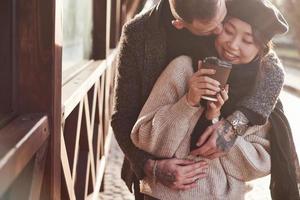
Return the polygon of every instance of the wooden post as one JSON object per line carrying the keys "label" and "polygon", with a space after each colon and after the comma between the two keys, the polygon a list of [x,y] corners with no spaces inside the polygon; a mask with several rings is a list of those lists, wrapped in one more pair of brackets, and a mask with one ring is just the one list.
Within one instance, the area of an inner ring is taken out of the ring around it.
{"label": "wooden post", "polygon": [[13,2],[15,1],[9,0],[2,0],[0,3],[0,14],[1,12],[0,25],[1,29],[0,36],[0,90],[0,127],[1,125],[1,121],[5,119],[7,114],[11,113],[13,110],[12,100],[13,98],[13,62],[12,64],[13,58]]}
{"label": "wooden post", "polygon": [[18,0],[16,3],[16,10],[17,16],[16,20],[17,32],[16,37],[17,39],[16,44],[17,58],[16,56],[17,80],[17,105],[19,114],[26,113],[41,112],[47,114],[49,119],[50,141],[48,156],[46,162],[45,179],[41,199],[60,199],[61,164],[60,161],[60,139],[61,134],[60,130],[61,118],[61,68],[62,46],[61,13],[61,0]]}
{"label": "wooden post", "polygon": [[106,0],[93,0],[93,25],[94,23],[93,30],[94,28],[93,35],[93,48],[92,59],[98,60],[99,59],[104,59],[106,55],[106,24],[107,12],[106,8],[107,2]]}

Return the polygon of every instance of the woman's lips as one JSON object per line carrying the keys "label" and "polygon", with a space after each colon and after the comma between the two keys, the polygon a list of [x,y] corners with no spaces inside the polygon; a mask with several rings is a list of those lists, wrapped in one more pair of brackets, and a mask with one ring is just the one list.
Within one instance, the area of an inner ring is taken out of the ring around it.
{"label": "woman's lips", "polygon": [[228,51],[225,49],[223,49],[223,55],[226,60],[232,61],[238,59],[238,56],[234,54],[229,51]]}

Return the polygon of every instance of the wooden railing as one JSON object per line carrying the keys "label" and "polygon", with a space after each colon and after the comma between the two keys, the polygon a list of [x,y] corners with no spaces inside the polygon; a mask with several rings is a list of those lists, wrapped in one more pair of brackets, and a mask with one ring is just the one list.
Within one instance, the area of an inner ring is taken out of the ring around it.
{"label": "wooden railing", "polygon": [[94,13],[93,50],[92,60],[84,61],[76,66],[62,70],[62,0],[12,0],[5,0],[9,11],[6,15],[12,16],[13,20],[8,20],[4,27],[12,30],[12,44],[13,54],[8,56],[12,61],[11,75],[15,91],[8,91],[8,95],[13,96],[13,113],[5,121],[1,120],[0,137],[0,200],[21,200],[25,199],[36,200],[96,199],[101,187],[112,133],[109,124],[112,102],[114,82],[114,63],[116,52],[111,48],[116,48],[120,35],[121,27],[126,18],[126,2],[122,0],[93,0]]}
{"label": "wooden railing", "polygon": [[[109,126],[109,121],[111,112],[113,80],[114,75],[113,62],[115,55],[113,51],[105,61],[91,61],[75,75],[71,73],[64,76],[67,80],[70,75],[74,77],[68,81],[63,81],[65,83],[62,88],[62,111],[61,158],[62,165],[67,194],[62,191],[62,199],[84,199],[93,194],[98,195],[103,177],[106,158],[109,148],[111,133]],[[76,70],[79,67],[75,66]],[[69,72],[73,71],[68,69]]]}

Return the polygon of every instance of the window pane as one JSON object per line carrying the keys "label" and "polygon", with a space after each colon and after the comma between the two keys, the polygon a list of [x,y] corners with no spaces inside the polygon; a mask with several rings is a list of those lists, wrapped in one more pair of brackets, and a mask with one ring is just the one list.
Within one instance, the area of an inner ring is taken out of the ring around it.
{"label": "window pane", "polygon": [[67,67],[75,64],[83,60],[90,59],[91,55],[92,47],[92,39],[93,17],[92,13],[93,9],[92,5],[92,0],[64,0],[63,3],[63,68],[67,68]]}

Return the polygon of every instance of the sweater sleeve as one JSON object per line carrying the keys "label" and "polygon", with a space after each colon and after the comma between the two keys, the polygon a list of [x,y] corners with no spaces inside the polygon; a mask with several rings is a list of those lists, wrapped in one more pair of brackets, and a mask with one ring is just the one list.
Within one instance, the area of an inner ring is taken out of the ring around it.
{"label": "sweater sleeve", "polygon": [[175,153],[190,128],[190,121],[193,116],[198,113],[199,114],[203,108],[189,106],[186,99],[187,85],[189,79],[193,73],[191,59],[186,56],[180,56],[172,61],[163,72],[155,84],[148,99],[145,104],[132,131],[131,136],[133,143],[138,147],[154,155],[161,157],[172,157]]}
{"label": "sweater sleeve", "polygon": [[242,101],[238,103],[238,110],[244,113],[250,122],[251,125],[260,125],[264,124],[267,120],[277,101],[280,93],[282,89],[284,83],[284,79],[285,75],[283,67],[280,61],[275,52],[272,51],[264,58],[262,60],[258,77],[258,80],[256,86],[251,94],[245,97]]}
{"label": "sweater sleeve", "polygon": [[125,156],[130,161],[131,168],[139,179],[143,179],[144,173],[143,169],[145,163],[148,159],[153,158],[150,154],[137,148],[132,142],[130,138],[130,132],[137,118],[141,108],[141,97],[140,93],[141,89],[141,73],[138,67],[137,58],[137,50],[143,48],[135,38],[141,35],[136,35],[142,31],[136,29],[141,25],[137,25],[133,22],[128,24],[124,25],[119,45],[119,50],[117,60],[117,67],[116,71],[113,112],[111,120],[111,125],[116,139]]}
{"label": "sweater sleeve", "polygon": [[267,134],[269,134],[270,128],[270,123],[266,123],[265,125],[259,126],[253,126],[249,128],[246,132],[244,136],[238,136],[235,144],[227,155],[219,159],[227,175],[231,176],[241,181],[248,181],[265,176],[269,174],[271,169],[270,147],[270,143],[267,138]]}

